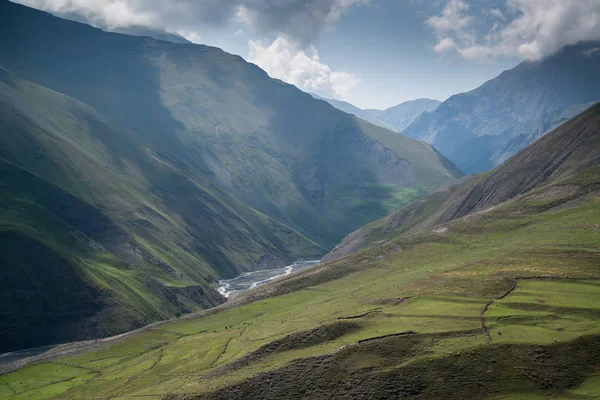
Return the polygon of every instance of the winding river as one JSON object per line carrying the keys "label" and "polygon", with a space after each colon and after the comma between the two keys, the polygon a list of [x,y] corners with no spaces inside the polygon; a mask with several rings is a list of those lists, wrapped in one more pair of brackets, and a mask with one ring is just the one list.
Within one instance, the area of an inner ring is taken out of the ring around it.
{"label": "winding river", "polygon": [[223,280],[219,281],[218,292],[226,298],[229,298],[232,293],[239,293],[256,287],[275,279],[295,273],[306,269],[318,264],[321,260],[312,260],[310,261],[303,261],[297,262],[291,265],[276,269],[262,270],[245,273],[235,278],[228,280]]}

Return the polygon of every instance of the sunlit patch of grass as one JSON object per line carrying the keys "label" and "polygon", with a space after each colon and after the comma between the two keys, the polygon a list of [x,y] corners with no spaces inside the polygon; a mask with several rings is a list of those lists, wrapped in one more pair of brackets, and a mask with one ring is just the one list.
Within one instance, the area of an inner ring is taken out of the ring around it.
{"label": "sunlit patch of grass", "polygon": [[[596,313],[600,311],[600,286],[595,279],[600,278],[600,232],[595,228],[600,222],[600,202],[593,199],[577,208],[526,215],[513,215],[500,208],[478,220],[457,222],[458,228],[450,224],[448,233],[410,236],[326,266],[315,274],[313,270],[281,284],[289,289],[285,294],[258,300],[196,319],[174,321],[96,351],[65,359],[70,364],[97,370],[88,380],[70,388],[60,397],[75,399],[95,393],[161,395],[167,393],[189,393],[210,392],[289,365],[299,360],[330,354],[342,356],[345,373],[372,368],[392,371],[432,360],[443,363],[446,358],[463,354],[463,362],[476,361],[480,351],[491,346],[481,324],[481,315],[486,304],[492,301],[484,317],[494,347],[512,343],[555,345],[567,343],[578,337],[600,334]],[[275,340],[342,321],[352,321],[358,328],[333,339],[306,347],[267,353],[249,363],[226,369]],[[2,382],[12,383],[35,372],[25,369],[2,377]],[[400,353],[392,354],[380,346],[387,340],[405,344]],[[361,340],[406,332],[408,336],[358,344]],[[526,279],[540,276],[579,279],[544,280]],[[497,300],[514,286],[515,279],[518,287],[503,300]],[[530,395],[535,395],[535,386],[524,386]],[[495,218],[503,219],[491,228],[482,225],[490,224]],[[74,377],[70,371],[64,371],[62,379]],[[317,280],[308,285],[303,275]],[[371,349],[367,358],[362,352],[365,348]],[[494,356],[502,360],[502,350]]]}
{"label": "sunlit patch of grass", "polygon": [[519,280],[514,291],[503,299],[494,301],[490,306],[485,314],[486,326],[494,343],[553,343],[572,340],[583,335],[600,334],[600,285],[593,281],[575,281],[561,280],[557,281],[537,280]]}

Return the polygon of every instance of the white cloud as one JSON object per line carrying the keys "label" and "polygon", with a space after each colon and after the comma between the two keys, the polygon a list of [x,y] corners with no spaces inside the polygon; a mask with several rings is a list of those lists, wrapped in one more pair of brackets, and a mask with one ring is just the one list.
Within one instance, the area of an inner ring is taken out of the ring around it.
{"label": "white cloud", "polygon": [[345,72],[333,71],[326,65],[320,62],[318,53],[313,44],[321,31],[331,27],[343,14],[353,7],[369,4],[369,0],[85,0],[14,0],[61,16],[77,19],[103,29],[114,30],[130,27],[146,27],[178,34],[195,43],[213,44],[204,42],[203,38],[211,37],[209,29],[217,27],[231,30],[236,37],[261,38],[278,38],[270,45],[265,45],[261,42],[250,41],[250,61],[256,63],[272,76],[293,84],[304,90],[316,92],[328,97],[343,97],[360,81],[355,75]]}
{"label": "white cloud", "polygon": [[490,9],[488,12],[490,15],[501,20],[505,20],[505,17],[501,10],[494,8],[495,9]]}
{"label": "white cloud", "polygon": [[600,48],[598,47],[593,48],[587,49],[583,51],[583,55],[587,57],[590,57],[595,53],[599,51],[600,51]]}
{"label": "white cloud", "polygon": [[[438,40],[433,50],[439,53],[455,51],[468,60],[478,60],[496,57],[516,57],[530,59],[539,59],[554,53],[563,47],[580,41],[600,39],[600,0],[506,0],[507,14],[503,13],[498,9],[484,9],[479,16],[470,14],[471,8],[464,0],[448,0],[441,14],[428,18],[426,25],[432,28]],[[484,21],[484,14],[493,16],[495,20],[484,32],[476,21]]]}
{"label": "white cloud", "polygon": [[436,45],[434,46],[434,50],[439,53],[447,52],[450,51],[455,50],[459,47],[458,46],[454,40],[449,37],[445,37],[440,39]]}
{"label": "white cloud", "polygon": [[97,27],[110,30],[135,26],[141,26],[173,32],[185,31],[201,36],[201,30],[208,27],[225,26],[234,23],[243,23],[254,33],[260,37],[267,35],[284,36],[293,40],[305,47],[310,45],[322,29],[329,27],[346,11],[352,7],[367,4],[370,0],[14,0],[23,4],[62,16],[74,17]]}
{"label": "white cloud", "polygon": [[444,35],[453,32],[458,32],[465,28],[471,22],[472,17],[466,14],[469,8],[468,4],[461,0],[449,0],[440,15],[430,17],[426,22],[426,24],[433,28],[437,34]]}
{"label": "white cloud", "polygon": [[256,64],[268,72],[271,77],[277,78],[295,85],[304,91],[317,93],[326,97],[333,97],[344,98],[359,82],[359,78],[355,75],[347,72],[333,71],[325,64],[321,63],[317,50],[313,46],[305,50],[293,42],[283,37],[278,37],[271,45],[253,41],[249,41],[250,53],[248,60]]}

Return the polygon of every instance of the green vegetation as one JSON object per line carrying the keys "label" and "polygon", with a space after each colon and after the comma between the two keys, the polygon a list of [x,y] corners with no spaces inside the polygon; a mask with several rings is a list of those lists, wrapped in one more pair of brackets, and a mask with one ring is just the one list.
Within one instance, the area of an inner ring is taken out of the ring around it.
{"label": "green vegetation", "polygon": [[[0,312],[0,351],[106,336],[220,304],[224,300],[215,290],[216,281],[252,270],[282,266],[300,259],[319,259],[345,235],[462,175],[427,145],[366,124],[272,78],[253,64],[215,48],[112,34],[3,0],[0,4],[0,189],[0,231],[5,239],[0,278],[4,290],[0,296],[6,306]],[[27,37],[27,46],[21,43],[14,37]],[[68,284],[81,289],[68,294]]]}
{"label": "green vegetation", "polygon": [[[0,12],[0,60],[36,84],[0,68],[0,189],[7,195],[0,199],[0,276],[2,309],[2,343],[12,347],[70,337],[102,336],[219,302],[211,285],[216,279],[266,264],[322,252],[337,237],[459,175],[433,148],[367,125],[266,76],[261,70],[217,49],[109,35],[78,24],[60,22],[63,37],[45,41],[52,29],[30,29],[31,46],[25,54],[4,39],[6,30],[26,30],[41,17],[45,28],[59,22],[41,13],[10,19]],[[84,350],[50,356],[0,376],[0,397],[8,399],[49,399],[332,398],[407,398],[442,399],[560,398],[589,399],[599,396],[600,336],[600,170],[598,166],[600,106],[567,123],[497,169],[436,192],[349,236],[336,250],[347,249],[346,256],[250,292],[217,309],[155,325],[111,341],[90,343]],[[65,51],[84,64],[63,71]],[[27,69],[42,57],[53,75]],[[31,12],[19,6],[0,4],[16,14]],[[119,57],[110,57],[118,41]]]}
{"label": "green vegetation", "polygon": [[[556,205],[554,202],[565,202],[583,195],[576,185],[588,186],[597,179],[597,155],[600,150],[600,137],[597,133],[600,122],[600,104],[585,111],[577,117],[537,141],[535,146],[530,146],[497,168],[477,176],[464,178],[456,184],[444,187],[427,197],[420,199],[382,219],[372,222],[344,239],[325,259],[330,260],[379,245],[401,234],[414,234],[462,217],[488,209],[519,196],[528,195],[530,205],[542,210],[546,207]],[[552,185],[562,181],[560,186]]]}
{"label": "green vegetation", "polygon": [[[117,398],[121,396],[183,394],[250,397],[262,385],[270,384],[269,396],[295,397],[302,390],[309,396],[345,393],[370,397],[385,390],[408,390],[427,398],[512,398],[554,395],[585,399],[598,394],[593,374],[600,343],[598,308],[600,301],[600,197],[589,195],[557,206],[557,200],[532,202],[526,199],[446,224],[447,230],[398,237],[385,244],[305,272],[248,296],[247,303],[196,319],[175,321],[88,353],[57,360],[61,364],[79,368],[54,377],[41,380],[35,370],[48,364],[34,365],[1,377],[0,381],[18,392],[12,398],[38,398],[34,386],[44,386],[57,398]],[[600,174],[591,179],[589,170],[581,173],[588,185],[580,187],[583,194],[600,183]],[[276,293],[276,297],[262,297],[264,293]],[[407,385],[397,385],[398,379],[405,380]],[[69,379],[69,387],[58,381]],[[370,386],[360,380],[371,379]]]}
{"label": "green vegetation", "polygon": [[[546,281],[526,280],[519,281],[517,287],[504,299],[495,301],[484,315],[487,327],[494,343],[546,343],[561,342],[573,340],[582,335],[600,335],[600,304],[599,300],[600,292],[600,281]],[[527,329],[523,330],[523,325],[527,325]]]}

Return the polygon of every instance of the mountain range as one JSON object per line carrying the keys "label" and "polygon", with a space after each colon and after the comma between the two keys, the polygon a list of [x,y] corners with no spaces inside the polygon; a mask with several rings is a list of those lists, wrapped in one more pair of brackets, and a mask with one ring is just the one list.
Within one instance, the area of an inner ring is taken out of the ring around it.
{"label": "mountain range", "polygon": [[600,361],[600,324],[598,317],[600,296],[600,105],[596,105],[527,147],[492,171],[462,179],[351,235],[364,242],[338,259],[351,236],[329,257],[332,261],[254,290],[217,309],[160,324],[106,340],[60,346],[44,354],[2,367],[2,393],[8,398],[65,399],[135,397],[154,397],[171,400],[253,398],[269,399],[376,398],[463,399],[536,398],[593,399],[599,391],[595,372]]}
{"label": "mountain range", "polygon": [[377,246],[400,235],[420,233],[455,220],[464,219],[469,215],[488,212],[508,201],[521,201],[538,198],[560,198],[562,203],[587,194],[561,184],[565,190],[556,192],[555,182],[567,182],[582,171],[589,170],[593,176],[600,162],[600,105],[596,105],[521,151],[498,167],[483,174],[467,176],[401,209],[350,234],[331,252],[323,260],[328,261],[372,247]]}
{"label": "mountain range", "polygon": [[214,288],[217,281],[247,271],[285,265],[299,259],[320,258],[348,233],[463,175],[460,171],[430,145],[369,124],[268,75],[258,67],[217,48],[106,32],[3,0],[0,5],[0,179],[1,285],[0,350],[9,350],[62,341],[100,337],[119,333],[159,320],[213,306],[225,301]]}
{"label": "mountain range", "polygon": [[422,114],[408,127],[402,131],[404,135],[431,143],[443,154],[456,164],[464,173],[479,173],[495,167],[538,138],[581,112],[600,100],[600,80],[597,73],[597,67],[600,63],[600,42],[585,42],[568,46],[557,53],[539,61],[525,61],[513,69],[507,71],[472,91],[452,96],[433,111]]}
{"label": "mountain range", "polygon": [[426,112],[433,112],[442,102],[435,100],[422,98],[401,103],[384,110],[368,109],[366,111],[388,124],[391,125],[396,132],[402,132],[409,126],[422,114]]}
{"label": "mountain range", "polygon": [[321,97],[315,94],[312,94],[315,98],[323,100],[342,111],[356,116],[372,124],[379,126],[398,132],[402,131],[415,121],[418,116],[425,112],[430,112],[436,109],[441,102],[429,99],[419,99],[405,102],[384,110],[372,109],[363,110],[347,102],[333,99],[329,99]]}

